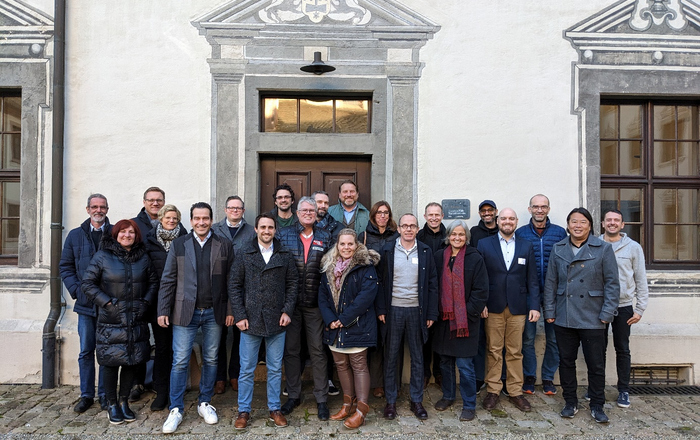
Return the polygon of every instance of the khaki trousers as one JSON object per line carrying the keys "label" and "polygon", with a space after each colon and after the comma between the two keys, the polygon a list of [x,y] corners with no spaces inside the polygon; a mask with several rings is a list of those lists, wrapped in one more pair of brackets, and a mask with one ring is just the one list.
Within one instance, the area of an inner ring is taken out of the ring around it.
{"label": "khaki trousers", "polygon": [[512,315],[508,307],[501,313],[489,313],[485,321],[487,361],[485,380],[488,393],[500,394],[503,386],[501,379],[503,360],[503,349],[505,345],[506,379],[507,392],[513,397],[522,395],[522,388],[524,380],[522,364],[522,339],[527,315]]}

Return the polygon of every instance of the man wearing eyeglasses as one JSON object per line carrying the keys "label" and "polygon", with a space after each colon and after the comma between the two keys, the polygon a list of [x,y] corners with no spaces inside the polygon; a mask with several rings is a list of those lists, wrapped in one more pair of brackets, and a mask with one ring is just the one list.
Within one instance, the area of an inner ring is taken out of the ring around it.
{"label": "man wearing eyeglasses", "polygon": [[489,199],[482,201],[479,205],[479,212],[480,220],[478,224],[470,229],[471,239],[469,244],[473,247],[477,248],[479,240],[491,236],[496,235],[498,232],[497,217],[498,219],[498,210],[495,202]]}
{"label": "man wearing eyeglasses", "polygon": [[[234,258],[239,255],[242,248],[249,245],[257,236],[253,226],[247,223],[244,218],[245,209],[243,200],[237,194],[227,198],[225,209],[226,218],[212,226],[213,232],[220,237],[228,239],[232,242],[234,251]],[[238,380],[240,369],[240,359],[239,355],[240,333],[237,327],[234,325],[229,327],[223,326],[219,349],[217,375],[214,390],[215,394],[221,394],[225,391],[227,371],[227,339],[230,327],[233,333],[233,340],[228,368],[228,375],[231,386],[234,391],[238,391]]]}
{"label": "man wearing eyeglasses", "polygon": [[132,219],[136,222],[140,230],[142,237],[146,237],[148,232],[153,228],[156,227],[159,221],[158,217],[158,213],[165,203],[165,192],[158,187],[150,187],[144,192],[143,199],[143,207],[137,216]]}
{"label": "man wearing eyeglasses", "polygon": [[[540,298],[543,298],[544,287],[550,255],[553,245],[567,237],[566,231],[560,226],[551,223],[548,215],[550,211],[550,201],[544,194],[537,194],[530,199],[528,211],[531,215],[530,222],[516,230],[516,237],[530,241],[532,244],[536,262]],[[559,365],[559,353],[555,337],[554,324],[544,321],[544,325],[546,341],[545,351],[541,369],[541,374],[543,393],[547,395],[554,395],[557,391],[553,383],[554,375]],[[535,352],[535,340],[538,323],[526,321],[522,348],[523,360],[523,371],[524,377],[523,392],[527,394],[534,394],[537,371],[537,360]]]}
{"label": "man wearing eyeglasses", "polygon": [[437,273],[430,247],[416,240],[418,229],[418,220],[413,214],[404,214],[399,220],[399,237],[394,241],[387,243],[380,251],[381,258],[378,273],[380,280],[380,288],[376,302],[378,319],[385,324],[385,371],[384,384],[387,403],[384,412],[384,417],[391,420],[397,416],[396,403],[398,392],[397,372],[398,368],[398,355],[404,337],[408,342],[411,364],[410,389],[410,409],[419,420],[428,419],[428,413],[422,405],[424,386],[423,346],[428,338],[428,330],[438,318],[438,282]]}
{"label": "man wearing eyeglasses", "polygon": [[281,228],[293,225],[297,220],[293,206],[295,202],[295,195],[293,190],[290,185],[284,183],[277,186],[272,194],[275,206],[269,213],[275,218],[278,232]]}
{"label": "man wearing eyeglasses", "polygon": [[316,203],[313,198],[304,196],[300,200],[297,207],[298,222],[279,231],[279,239],[283,246],[293,253],[299,275],[296,307],[287,330],[284,354],[284,361],[288,399],[281,409],[282,415],[289,415],[301,402],[301,332],[305,331],[308,350],[311,361],[314,386],[313,392],[317,403],[318,415],[319,420],[328,420],[330,415],[327,403],[328,392],[327,361],[322,340],[324,324],[318,304],[318,293],[321,280],[321,260],[325,253],[330,249],[332,238],[328,231],[318,228],[316,222],[317,210]]}

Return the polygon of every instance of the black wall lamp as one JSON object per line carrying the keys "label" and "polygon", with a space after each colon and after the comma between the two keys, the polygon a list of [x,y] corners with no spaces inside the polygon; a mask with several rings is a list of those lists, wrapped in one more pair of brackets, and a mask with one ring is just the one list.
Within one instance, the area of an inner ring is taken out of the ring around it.
{"label": "black wall lamp", "polygon": [[321,59],[321,52],[316,51],[318,52],[314,52],[314,61],[309,65],[304,66],[299,69],[305,72],[312,73],[318,75],[336,70],[336,68],[330,65],[324,63]]}

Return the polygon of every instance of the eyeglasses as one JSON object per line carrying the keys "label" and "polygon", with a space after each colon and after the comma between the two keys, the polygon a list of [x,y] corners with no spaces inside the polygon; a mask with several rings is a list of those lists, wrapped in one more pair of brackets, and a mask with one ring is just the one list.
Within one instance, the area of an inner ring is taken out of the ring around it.
{"label": "eyeglasses", "polygon": [[414,224],[403,224],[405,225],[400,225],[401,228],[405,230],[411,230],[418,229],[418,225]]}
{"label": "eyeglasses", "polygon": [[153,204],[157,203],[160,204],[164,202],[164,199],[144,199],[144,201],[148,203]]}
{"label": "eyeglasses", "polygon": [[549,208],[549,206],[547,205],[534,205],[530,207],[532,208],[531,209],[535,211],[544,210],[548,210]]}
{"label": "eyeglasses", "polygon": [[391,214],[387,211],[377,211],[376,215],[379,216],[388,216]]}
{"label": "eyeglasses", "polygon": [[315,212],[315,210],[311,209],[305,209],[303,210],[298,210],[297,212],[305,215],[312,214],[316,213]]}
{"label": "eyeglasses", "polygon": [[482,209],[478,211],[481,213],[493,213],[496,211],[493,209]]}
{"label": "eyeglasses", "polygon": [[244,208],[242,207],[226,207],[227,210],[236,211],[243,211]]}

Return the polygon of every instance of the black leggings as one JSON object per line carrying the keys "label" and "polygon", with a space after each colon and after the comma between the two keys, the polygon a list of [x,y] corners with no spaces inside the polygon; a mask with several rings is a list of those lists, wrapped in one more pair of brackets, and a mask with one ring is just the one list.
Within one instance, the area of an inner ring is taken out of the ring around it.
{"label": "black leggings", "polygon": [[[117,380],[120,384],[119,395],[120,398],[128,398],[135,372],[138,366],[103,366],[103,376],[105,395],[108,401],[112,404],[117,402]],[[121,367],[121,373],[119,370]]]}

